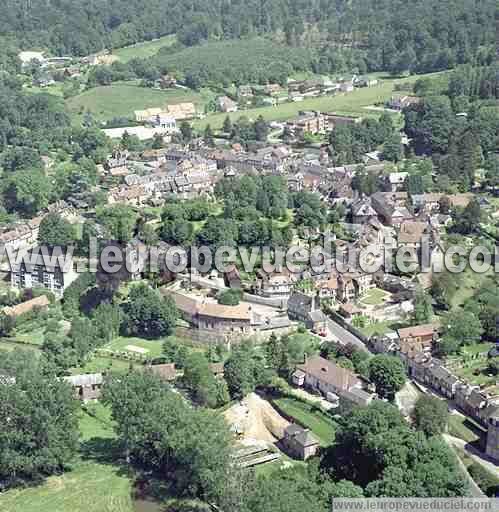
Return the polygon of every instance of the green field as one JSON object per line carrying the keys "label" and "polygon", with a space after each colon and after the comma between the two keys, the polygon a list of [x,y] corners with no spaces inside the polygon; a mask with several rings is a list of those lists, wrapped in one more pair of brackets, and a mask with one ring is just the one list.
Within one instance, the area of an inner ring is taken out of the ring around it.
{"label": "green field", "polygon": [[114,85],[95,87],[67,100],[66,105],[71,117],[76,121],[81,121],[84,113],[89,110],[96,121],[103,121],[119,117],[133,119],[135,110],[157,107],[165,107],[168,103],[175,104],[186,102],[194,102],[199,109],[203,110],[206,102],[210,101],[213,95],[210,91],[204,90],[198,93],[179,89],[163,90],[158,90],[139,86],[135,83],[118,83]]}
{"label": "green field", "polygon": [[317,436],[322,446],[327,446],[331,444],[334,439],[336,428],[336,424],[334,420],[328,417],[325,413],[313,411],[313,406],[293,398],[286,397],[277,399],[273,401],[284,413],[296,419],[299,423],[308,428]]}
{"label": "green field", "polygon": [[144,42],[118,49],[113,52],[122,62],[127,62],[135,58],[145,59],[156,55],[161,48],[173,45],[176,39],[174,35],[168,35],[155,40]]}
{"label": "green field", "polygon": [[117,337],[117,338],[103,346],[104,349],[108,349],[114,351],[120,351],[138,354],[139,352],[125,348],[128,346],[132,346],[141,348],[147,351],[142,355],[150,357],[159,357],[162,353],[162,345],[164,340],[161,339],[157,340],[150,340],[134,337]]}
{"label": "green field", "polygon": [[[286,103],[273,107],[254,108],[229,114],[233,121],[243,115],[255,119],[261,115],[268,121],[282,121],[296,116],[300,111],[313,110],[328,112],[335,112],[339,114],[366,116],[378,116],[380,112],[365,109],[363,107],[385,102],[393,95],[395,83],[412,83],[420,78],[431,76],[431,74],[415,76],[399,79],[385,79],[376,87],[358,89],[351,93],[334,96],[327,96],[306,99],[301,102]],[[227,113],[209,115],[205,119],[194,122],[196,128],[203,128],[208,124],[217,129],[221,127]]]}
{"label": "green field", "polygon": [[8,491],[0,496],[0,511],[9,512],[134,512],[131,497],[132,486],[124,468],[114,463],[114,437],[108,411],[102,405],[96,404],[88,407],[92,414],[83,411],[80,419],[81,439],[80,452],[71,470],[62,475],[48,478],[44,484],[26,489],[19,489]]}
{"label": "green field", "polygon": [[[114,358],[102,356],[94,356],[82,367],[75,367],[70,369],[72,375],[91,373],[100,373],[104,372],[108,373],[119,374],[127,373],[130,368],[130,362]],[[137,366],[138,362],[134,364]]]}

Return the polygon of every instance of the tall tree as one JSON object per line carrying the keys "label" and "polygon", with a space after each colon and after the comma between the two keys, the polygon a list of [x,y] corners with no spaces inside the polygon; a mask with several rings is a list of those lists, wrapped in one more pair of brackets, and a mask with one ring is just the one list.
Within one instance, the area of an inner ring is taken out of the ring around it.
{"label": "tall tree", "polygon": [[69,464],[76,452],[78,437],[78,404],[73,398],[71,386],[51,374],[45,374],[38,360],[31,355],[31,359],[17,358],[17,354],[13,353],[0,363],[1,367],[15,366],[10,377],[16,380],[0,385],[0,461],[0,482],[3,487],[38,482],[45,477],[62,472]]}
{"label": "tall tree", "polygon": [[393,400],[396,392],[402,388],[406,381],[406,372],[403,364],[398,357],[382,354],[380,354],[373,357],[369,362],[369,377],[375,385],[377,393],[383,398],[387,398]]}

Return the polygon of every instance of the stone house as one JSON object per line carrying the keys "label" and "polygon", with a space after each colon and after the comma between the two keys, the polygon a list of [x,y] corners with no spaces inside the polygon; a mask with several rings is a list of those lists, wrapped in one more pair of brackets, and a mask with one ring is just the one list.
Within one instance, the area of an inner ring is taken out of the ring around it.
{"label": "stone house", "polygon": [[301,460],[305,460],[316,455],[320,446],[318,439],[307,429],[303,429],[300,425],[292,424],[284,429],[284,435],[282,442],[285,448],[293,457]]}
{"label": "stone house", "polygon": [[404,222],[413,219],[413,216],[409,211],[406,206],[408,196],[406,192],[377,192],[371,196],[371,203],[374,209],[382,219],[384,223],[390,226],[399,226]]}
{"label": "stone house", "polygon": [[227,96],[222,96],[217,99],[217,106],[220,111],[226,113],[235,112],[239,109],[237,103]]}

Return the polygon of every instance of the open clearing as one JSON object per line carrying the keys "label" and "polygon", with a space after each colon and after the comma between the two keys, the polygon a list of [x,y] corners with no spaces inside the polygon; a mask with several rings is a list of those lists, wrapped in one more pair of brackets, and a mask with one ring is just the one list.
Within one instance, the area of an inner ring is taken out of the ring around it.
{"label": "open clearing", "polygon": [[80,453],[71,470],[60,476],[49,477],[42,485],[29,488],[9,491],[0,496],[0,511],[9,512],[134,512],[131,497],[131,482],[124,469],[114,462],[114,434],[112,430],[108,410],[100,404],[92,404],[89,408],[91,415],[83,411],[80,419],[81,439]]}
{"label": "open clearing", "polygon": [[160,356],[162,352],[163,339],[155,340],[150,340],[134,337],[118,337],[102,347],[112,351],[119,351],[144,354],[154,357]]}
{"label": "open clearing", "polygon": [[160,38],[145,42],[140,43],[115,50],[113,54],[117,56],[121,62],[127,62],[135,58],[145,59],[156,55],[161,48],[172,46],[176,39],[175,35],[168,35]]}

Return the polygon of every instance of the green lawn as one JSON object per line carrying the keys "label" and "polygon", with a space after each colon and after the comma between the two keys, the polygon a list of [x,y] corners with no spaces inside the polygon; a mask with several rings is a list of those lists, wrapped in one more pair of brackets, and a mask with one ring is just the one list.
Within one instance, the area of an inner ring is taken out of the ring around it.
{"label": "green lawn", "polygon": [[336,429],[336,425],[335,421],[322,412],[313,411],[313,406],[292,398],[280,398],[273,401],[284,413],[294,418],[301,424],[310,429],[318,438],[322,446],[326,446],[331,444],[334,438]]}
{"label": "green lawn", "polygon": [[71,368],[70,370],[73,375],[88,373],[100,373],[104,372],[109,373],[122,374],[128,372],[130,366],[130,362],[109,357],[95,356],[82,367]]}
{"label": "green lawn", "polygon": [[359,300],[366,305],[372,305],[374,306],[383,304],[389,295],[386,291],[376,288],[368,290],[366,294]]}
{"label": "green lawn", "polygon": [[488,352],[494,345],[494,343],[482,343],[474,345],[470,345],[462,347],[461,350],[464,356],[468,355],[471,356],[475,356],[482,355],[486,357]]}
{"label": "green lawn", "polygon": [[123,468],[114,463],[114,434],[112,430],[108,411],[100,404],[90,406],[91,415],[83,411],[80,419],[81,439],[81,448],[80,453],[71,470],[62,475],[48,478],[44,484],[26,489],[18,489],[6,492],[0,496],[0,511],[9,512],[134,512],[131,497],[131,482]]}
{"label": "green lawn", "polygon": [[144,42],[118,49],[113,52],[122,62],[127,62],[135,58],[145,59],[156,55],[161,48],[173,45],[175,41],[175,35],[167,35],[155,40]]}
{"label": "green lawn", "polygon": [[[255,119],[261,115],[268,121],[282,121],[296,116],[300,111],[313,110],[335,112],[339,114],[366,116],[378,116],[380,112],[367,110],[363,107],[386,102],[393,95],[395,83],[412,83],[423,77],[431,75],[417,75],[400,79],[385,79],[377,87],[358,89],[351,93],[334,96],[327,96],[306,99],[301,102],[294,102],[286,103],[273,107],[254,108],[229,114],[233,121],[243,115]],[[220,129],[227,114],[226,113],[208,115],[205,119],[196,121],[194,125],[198,128],[204,128],[208,123],[213,128]]]}
{"label": "green lawn", "polygon": [[454,374],[473,385],[484,386],[494,386],[496,382],[495,376],[489,376],[487,371],[488,365],[487,357],[480,357],[467,362],[460,368],[454,368]]}
{"label": "green lawn", "polygon": [[139,347],[148,351],[143,354],[144,356],[157,357],[161,355],[162,349],[163,339],[155,340],[150,340],[134,337],[122,337],[120,336],[103,346],[104,349],[108,349],[114,351],[123,351],[138,354],[140,353],[126,348],[128,346],[132,346]]}
{"label": "green lawn", "polygon": [[472,443],[480,439],[480,431],[485,435],[485,433],[479,426],[475,424],[470,420],[458,414],[450,414],[449,417],[448,426],[448,430],[449,434],[453,436],[463,440],[469,443]]}
{"label": "green lawn", "polygon": [[117,117],[134,118],[134,111],[156,107],[164,107],[168,104],[177,104],[183,102],[194,102],[201,111],[206,103],[214,96],[209,90],[203,90],[199,93],[192,91],[187,91],[179,89],[159,90],[139,86],[135,83],[118,83],[111,85],[92,88],[66,101],[67,109],[74,120],[81,121],[84,112],[89,111],[97,121],[109,120]]}

